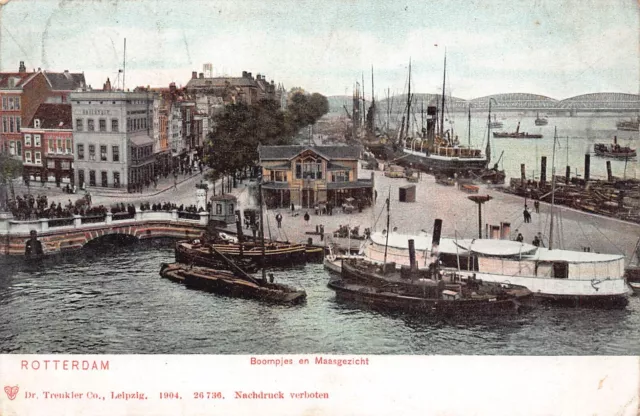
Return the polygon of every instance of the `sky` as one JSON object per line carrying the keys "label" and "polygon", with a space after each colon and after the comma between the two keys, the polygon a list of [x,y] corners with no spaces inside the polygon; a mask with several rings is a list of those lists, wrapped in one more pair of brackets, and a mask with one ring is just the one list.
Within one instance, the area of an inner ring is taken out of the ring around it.
{"label": "sky", "polygon": [[412,64],[412,91],[435,94],[441,91],[445,49],[447,61],[447,94],[466,99],[498,93],[534,93],[561,99],[592,92],[640,92],[640,4],[634,0],[375,0],[237,0],[227,1],[205,0],[0,0],[0,70],[15,71],[22,60],[29,69],[84,72],[88,83],[99,89],[108,76],[114,85],[123,64],[123,44],[126,37],[126,87],[186,85],[193,71],[203,72],[203,63],[212,63],[215,75],[241,76],[242,71],[260,73],[289,89],[295,87],[328,95],[351,95],[355,83],[364,80],[366,96],[371,96],[371,69],[373,65],[376,97],[385,98],[388,89],[392,94],[406,91],[409,60]]}

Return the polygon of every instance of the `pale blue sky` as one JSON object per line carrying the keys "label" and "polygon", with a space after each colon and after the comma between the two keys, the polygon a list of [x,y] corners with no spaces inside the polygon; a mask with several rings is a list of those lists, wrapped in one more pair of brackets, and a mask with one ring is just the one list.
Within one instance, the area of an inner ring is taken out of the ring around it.
{"label": "pale blue sky", "polygon": [[447,50],[449,88],[456,97],[471,98],[501,92],[528,92],[563,98],[584,93],[606,91],[638,93],[640,74],[640,29],[638,4],[633,0],[575,0],[559,1],[527,0],[449,1],[439,0],[371,1],[349,0],[334,1],[244,0],[229,1],[167,0],[12,0],[1,8],[0,53],[2,70],[15,70],[22,59],[30,69],[40,67],[52,70],[84,71],[88,82],[99,88],[107,77],[114,78],[122,66],[123,38],[127,37],[127,86],[145,85],[164,86],[173,81],[180,85],[187,82],[193,69],[201,73],[203,62],[213,62],[214,73],[238,76],[244,70],[263,74],[289,88],[296,86],[328,95],[349,94],[364,70],[366,93],[370,96],[370,67],[374,65],[376,93],[380,99],[388,88],[401,94],[405,87],[409,58],[413,61],[413,86],[420,92],[436,93],[441,86],[444,46]]}

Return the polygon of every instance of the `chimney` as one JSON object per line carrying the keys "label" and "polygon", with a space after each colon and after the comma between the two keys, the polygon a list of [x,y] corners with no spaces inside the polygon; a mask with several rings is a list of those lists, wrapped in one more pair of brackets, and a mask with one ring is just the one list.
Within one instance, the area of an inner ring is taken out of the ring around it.
{"label": "chimney", "polygon": [[19,73],[26,73],[26,67],[24,63],[24,61],[20,61],[19,68]]}
{"label": "chimney", "polygon": [[540,185],[543,186],[546,184],[546,178],[547,164],[547,160],[546,156],[542,156],[541,159],[541,168],[540,181]]}
{"label": "chimney", "polygon": [[248,75],[247,71],[242,71],[242,78],[247,78],[248,76]]}
{"label": "chimney", "polygon": [[584,168],[584,178],[585,186],[586,186],[590,178],[590,154],[586,153],[585,155]]}
{"label": "chimney", "polygon": [[204,79],[204,74],[203,73],[199,73],[199,79]]}
{"label": "chimney", "polygon": [[490,238],[493,239],[500,239],[500,228],[499,226],[491,225],[490,228]]}
{"label": "chimney", "polygon": [[192,71],[192,79],[197,79],[197,71]]}

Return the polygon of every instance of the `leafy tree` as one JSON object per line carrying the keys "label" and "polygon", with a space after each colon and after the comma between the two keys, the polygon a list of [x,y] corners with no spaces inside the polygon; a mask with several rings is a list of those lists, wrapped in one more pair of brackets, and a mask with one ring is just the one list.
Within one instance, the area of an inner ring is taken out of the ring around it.
{"label": "leafy tree", "polygon": [[7,209],[9,196],[8,186],[11,180],[22,175],[23,166],[22,161],[12,158],[5,154],[0,153],[0,211],[3,209]]}

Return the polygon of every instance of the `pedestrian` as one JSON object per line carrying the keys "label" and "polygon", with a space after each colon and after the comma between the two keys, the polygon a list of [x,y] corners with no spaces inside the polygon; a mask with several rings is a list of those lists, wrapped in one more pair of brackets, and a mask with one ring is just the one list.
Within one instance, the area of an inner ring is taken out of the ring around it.
{"label": "pedestrian", "polygon": [[523,242],[524,239],[522,234],[520,233],[519,233],[516,238],[516,241],[519,242]]}
{"label": "pedestrian", "polygon": [[529,223],[530,221],[530,214],[526,205],[525,206],[523,213],[524,221],[525,223]]}
{"label": "pedestrian", "polygon": [[536,235],[533,240],[532,243],[534,246],[539,247],[541,244],[541,242],[538,236],[539,235]]}
{"label": "pedestrian", "polygon": [[291,203],[291,209],[292,215],[295,211],[295,207],[293,203]]}
{"label": "pedestrian", "polygon": [[307,224],[308,224],[310,217],[308,212],[305,212],[304,219]]}
{"label": "pedestrian", "polygon": [[280,228],[281,228],[282,216],[279,212],[278,212],[275,218],[277,222],[277,227]]}
{"label": "pedestrian", "polygon": [[539,200],[535,200],[534,203],[534,208],[536,213],[540,213],[539,212],[540,203]]}

